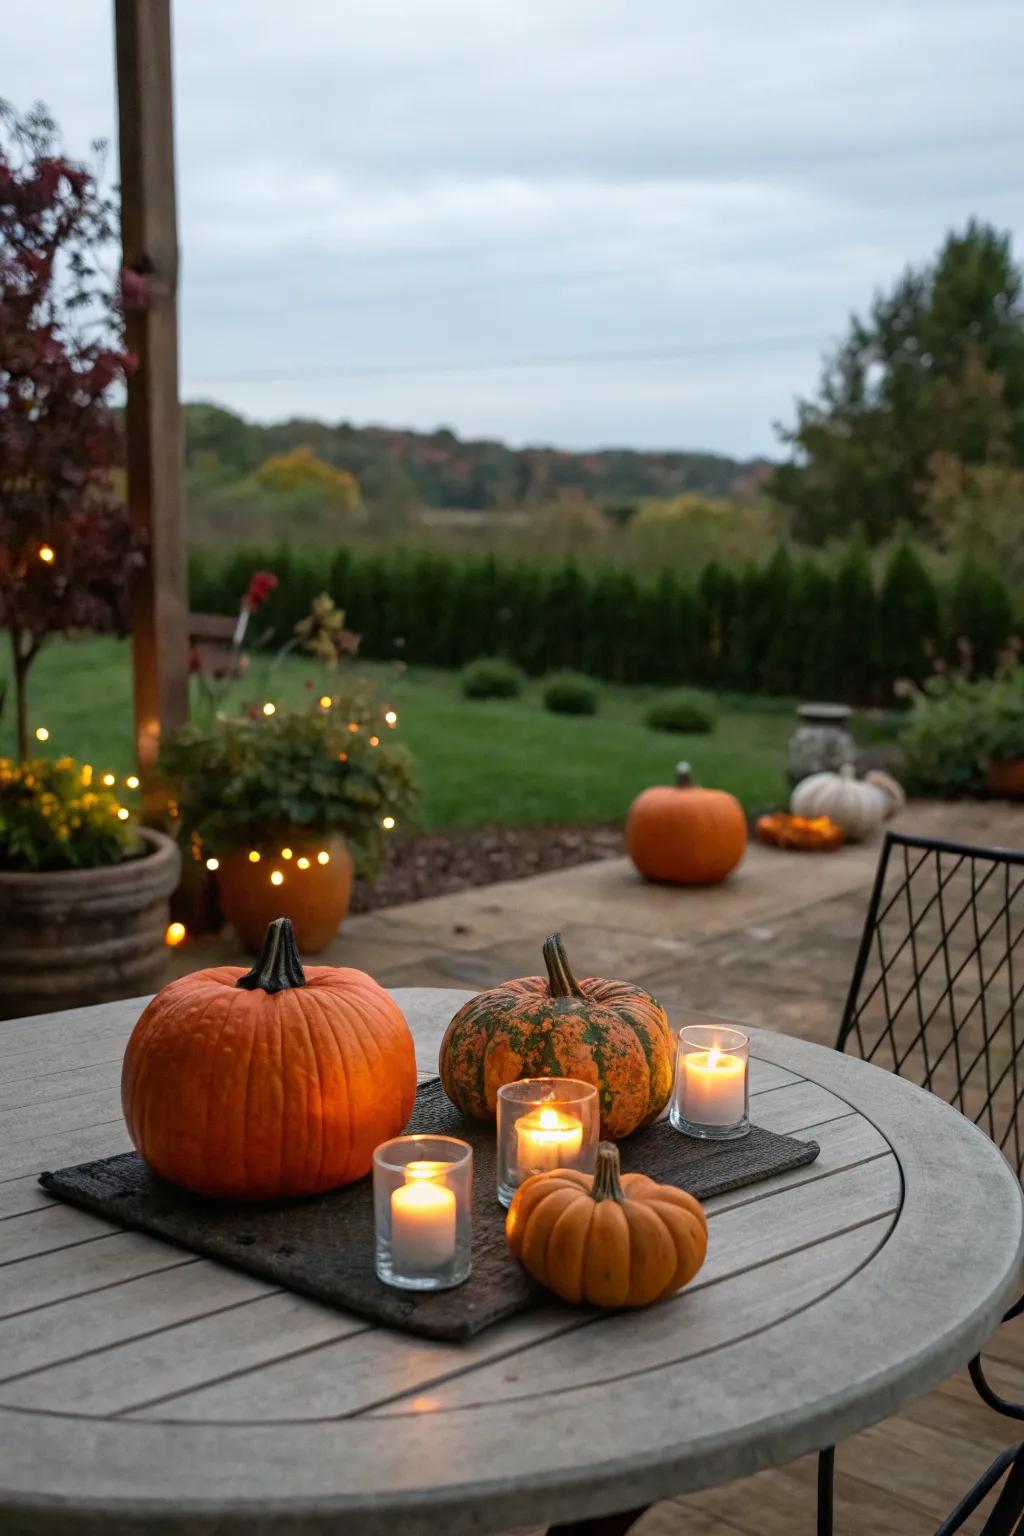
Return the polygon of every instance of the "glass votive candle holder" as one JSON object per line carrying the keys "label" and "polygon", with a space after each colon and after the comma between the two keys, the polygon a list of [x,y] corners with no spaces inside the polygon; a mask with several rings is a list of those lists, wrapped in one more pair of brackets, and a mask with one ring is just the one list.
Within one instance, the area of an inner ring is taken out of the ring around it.
{"label": "glass votive candle holder", "polygon": [[741,1030],[710,1024],[686,1026],[679,1031],[673,1097],[670,1118],[674,1127],[687,1135],[708,1139],[735,1139],[747,1135],[750,1129],[748,1084],[749,1038]]}
{"label": "glass votive candle holder", "polygon": [[507,1208],[520,1184],[532,1174],[566,1167],[592,1173],[595,1164],[600,1120],[597,1086],[575,1079],[544,1077],[524,1079],[500,1087],[497,1096],[498,1201]]}
{"label": "glass votive candle holder", "polygon": [[468,1143],[452,1137],[414,1134],[397,1137],[378,1146],[372,1159],[375,1218],[375,1266],[378,1279],[393,1287],[419,1291],[447,1290],[468,1278],[471,1266],[472,1208],[472,1148]]}

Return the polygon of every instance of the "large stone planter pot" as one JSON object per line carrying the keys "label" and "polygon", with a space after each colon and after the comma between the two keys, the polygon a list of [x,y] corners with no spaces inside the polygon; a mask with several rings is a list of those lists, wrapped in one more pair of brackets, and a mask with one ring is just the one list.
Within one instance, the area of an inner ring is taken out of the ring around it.
{"label": "large stone planter pot", "polygon": [[[349,907],[354,873],[351,857],[341,837],[321,837],[313,841],[305,833],[293,835],[285,844],[292,856],[285,860],[278,849],[259,848],[259,862],[252,862],[245,848],[221,856],[217,874],[222,911],[247,951],[260,952],[269,922],[283,916],[291,919],[298,948],[303,954],[316,954],[333,940]],[[316,856],[325,850],[329,861],[321,865]],[[284,878],[275,884],[270,877],[278,873]]]}
{"label": "large stone planter pot", "polygon": [[849,706],[827,703],[806,703],[798,706],[796,712],[800,723],[789,740],[787,751],[787,771],[791,789],[811,774],[827,771],[837,772],[847,763],[854,763],[856,759],[856,742],[847,727],[852,711]]}
{"label": "large stone planter pot", "polygon": [[1024,758],[1007,760],[993,760],[989,762],[986,772],[986,784],[990,794],[997,798],[1024,799]]}
{"label": "large stone planter pot", "polygon": [[32,873],[0,871],[0,1017],[11,1018],[142,995],[156,990],[163,980],[167,953],[165,941],[170,897],[180,878],[180,854],[174,842],[159,831],[140,829],[146,853],[119,864],[96,869]]}

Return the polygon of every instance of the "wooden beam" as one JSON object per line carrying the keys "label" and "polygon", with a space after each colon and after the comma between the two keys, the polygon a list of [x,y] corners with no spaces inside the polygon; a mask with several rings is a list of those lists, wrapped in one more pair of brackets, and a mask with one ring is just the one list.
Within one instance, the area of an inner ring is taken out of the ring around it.
{"label": "wooden beam", "polygon": [[139,590],[133,630],[136,751],[140,766],[147,769],[155,760],[162,735],[186,721],[188,713],[188,627],[187,556],[184,507],[182,422],[178,394],[177,309],[178,259],[174,162],[170,0],[114,0],[119,119],[123,264],[146,279],[147,303],[126,313],[127,345],[139,360],[127,390],[126,425],[129,512],[149,539],[149,564]]}

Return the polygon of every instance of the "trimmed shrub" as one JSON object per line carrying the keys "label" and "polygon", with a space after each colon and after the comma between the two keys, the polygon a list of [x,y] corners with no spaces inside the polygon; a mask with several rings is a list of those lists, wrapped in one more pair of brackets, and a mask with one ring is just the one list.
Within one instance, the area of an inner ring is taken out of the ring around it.
{"label": "trimmed shrub", "polygon": [[704,734],[709,733],[715,729],[717,715],[714,702],[708,695],[692,689],[679,689],[662,695],[653,702],[646,712],[645,723],[649,728],[666,732]]}
{"label": "trimmed shrub", "polygon": [[590,678],[572,671],[564,671],[553,674],[545,680],[542,697],[545,708],[551,712],[569,715],[593,715],[597,713],[600,700],[598,687]]}
{"label": "trimmed shrub", "polygon": [[460,688],[465,697],[475,699],[504,698],[516,697],[521,693],[524,681],[523,674],[519,668],[503,658],[480,658],[466,666],[460,674]]}

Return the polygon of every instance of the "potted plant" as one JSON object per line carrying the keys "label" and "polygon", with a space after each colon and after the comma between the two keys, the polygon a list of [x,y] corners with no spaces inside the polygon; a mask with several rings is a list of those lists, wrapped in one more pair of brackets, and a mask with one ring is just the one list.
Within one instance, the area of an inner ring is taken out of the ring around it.
{"label": "potted plant", "polygon": [[1024,674],[1018,666],[1003,673],[994,690],[991,714],[984,731],[986,758],[986,787],[994,797],[1024,799]]}
{"label": "potted plant", "polygon": [[[262,691],[232,716],[221,710],[176,732],[162,748],[159,769],[174,809],[176,832],[197,861],[216,876],[221,909],[248,950],[259,951],[269,922],[280,915],[291,919],[300,951],[314,954],[331,942],[348,910],[354,873],[371,880],[380,866],[390,836],[415,801],[415,785],[410,757],[392,738],[398,718],[365,680],[339,683],[336,674],[342,659],[353,654],[357,640],[344,626],[344,614],[322,593],[262,675]],[[279,662],[298,646],[324,665],[320,683],[305,679],[311,696],[307,707],[291,708],[274,700]],[[258,668],[245,671],[249,687]]]}
{"label": "potted plant", "polygon": [[176,845],[161,833],[138,827],[115,789],[97,781],[91,766],[66,758],[0,759],[0,1015],[12,1017],[153,992],[163,978],[169,895],[178,881],[180,862]]}
{"label": "potted plant", "polygon": [[30,758],[29,676],[35,658],[53,633],[81,630],[126,632],[132,579],[144,562],[144,549],[113,484],[120,451],[120,429],[108,397],[133,364],[123,347],[120,295],[106,280],[95,255],[114,235],[115,211],[90,168],[60,154],[54,126],[41,107],[22,118],[0,102],[0,625],[9,635],[18,757],[0,762],[0,1011],[10,1016],[151,991],[162,977],[169,894],[180,863],[175,845],[159,833],[140,831],[107,785],[92,784],[92,769],[66,759]]}

